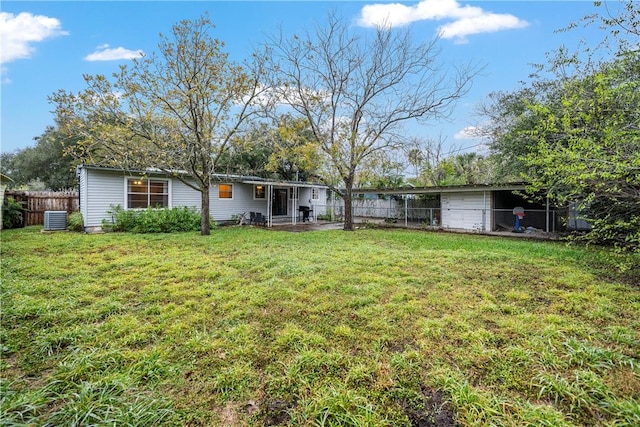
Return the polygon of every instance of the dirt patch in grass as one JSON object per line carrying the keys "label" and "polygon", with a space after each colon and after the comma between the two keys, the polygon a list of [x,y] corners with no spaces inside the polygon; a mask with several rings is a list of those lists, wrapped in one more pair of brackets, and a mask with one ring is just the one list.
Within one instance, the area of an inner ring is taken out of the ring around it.
{"label": "dirt patch in grass", "polygon": [[405,413],[409,419],[413,427],[453,427],[457,425],[455,419],[454,412],[450,403],[445,400],[443,393],[437,390],[423,388],[422,393],[422,404],[420,408],[415,408],[405,405]]}
{"label": "dirt patch in grass", "polygon": [[269,426],[285,425],[290,418],[289,410],[295,406],[295,403],[289,401],[277,399],[265,400],[261,405],[261,419],[262,425]]}
{"label": "dirt patch in grass", "polygon": [[229,426],[229,427],[237,425],[238,421],[237,410],[237,406],[230,402],[223,408],[220,414],[223,426]]}

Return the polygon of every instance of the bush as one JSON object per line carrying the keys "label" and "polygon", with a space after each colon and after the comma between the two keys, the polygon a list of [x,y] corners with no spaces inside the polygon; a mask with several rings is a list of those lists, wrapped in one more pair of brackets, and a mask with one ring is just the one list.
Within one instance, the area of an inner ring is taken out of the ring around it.
{"label": "bush", "polygon": [[[103,228],[115,231],[121,231],[139,233],[163,233],[196,231],[200,230],[201,213],[194,208],[184,207],[178,207],[170,209],[162,209],[148,208],[145,210],[126,210],[119,205],[112,208],[108,213],[112,215],[113,221],[109,222],[107,221],[103,222]],[[214,221],[211,226],[215,226]]]}
{"label": "bush", "polygon": [[22,204],[11,197],[9,197],[4,200],[2,207],[2,222],[3,228],[8,229],[15,228],[19,228],[24,226],[24,213],[26,210]]}
{"label": "bush", "polygon": [[84,231],[84,226],[83,217],[81,213],[79,212],[74,212],[69,215],[67,222],[67,226],[68,230],[73,231],[79,232]]}
{"label": "bush", "polygon": [[110,210],[106,212],[111,215],[111,221],[103,220],[103,229],[113,231],[131,231],[135,225],[137,211],[131,210],[126,210],[120,205],[114,206],[112,205]]}

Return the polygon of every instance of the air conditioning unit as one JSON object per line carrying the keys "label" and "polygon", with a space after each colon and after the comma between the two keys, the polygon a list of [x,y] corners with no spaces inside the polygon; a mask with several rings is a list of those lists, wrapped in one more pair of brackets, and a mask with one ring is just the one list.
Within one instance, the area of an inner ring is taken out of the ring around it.
{"label": "air conditioning unit", "polygon": [[61,230],[66,230],[67,226],[67,211],[44,211],[44,230],[48,231]]}

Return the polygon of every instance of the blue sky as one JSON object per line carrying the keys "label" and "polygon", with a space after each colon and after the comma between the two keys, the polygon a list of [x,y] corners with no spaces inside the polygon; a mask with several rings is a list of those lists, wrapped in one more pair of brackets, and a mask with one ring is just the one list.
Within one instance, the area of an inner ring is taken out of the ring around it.
{"label": "blue sky", "polygon": [[182,19],[195,19],[207,12],[216,27],[214,36],[225,42],[227,52],[240,61],[280,25],[287,35],[303,31],[321,21],[332,9],[364,29],[384,15],[395,26],[409,25],[417,39],[427,40],[441,33],[442,60],[458,61],[470,58],[487,66],[476,80],[470,93],[459,102],[451,121],[407,128],[407,134],[425,138],[444,138],[448,147],[457,150],[473,150],[479,141],[465,136],[464,129],[479,121],[473,114],[475,107],[493,91],[517,89],[519,81],[525,80],[532,69],[530,64],[544,62],[545,54],[563,44],[574,48],[580,38],[597,39],[601,36],[595,26],[566,33],[555,33],[558,29],[596,10],[591,1],[486,1],[425,0],[412,2],[336,1],[323,2],[311,1],[197,1],[193,2],[145,1],[136,2],[126,1],[97,2],[91,1],[3,1],[0,7],[1,71],[1,150],[7,152],[35,145],[33,138],[42,134],[46,126],[53,124],[53,107],[46,98],[58,90],[78,91],[84,88],[83,74],[111,74],[138,52],[149,53],[157,49],[158,33],[169,34],[172,25]]}

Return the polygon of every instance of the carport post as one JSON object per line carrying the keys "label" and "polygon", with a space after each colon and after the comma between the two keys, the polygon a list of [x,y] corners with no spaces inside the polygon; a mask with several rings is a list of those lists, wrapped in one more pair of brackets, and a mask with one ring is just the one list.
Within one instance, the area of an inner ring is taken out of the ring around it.
{"label": "carport post", "polygon": [[267,219],[267,226],[270,227],[272,226],[272,204],[273,190],[273,186],[274,185],[270,184],[267,187],[267,213],[266,211]]}
{"label": "carport post", "polygon": [[546,220],[546,230],[545,230],[548,234],[549,230],[549,198],[547,194],[546,199],[546,216],[545,214]]}
{"label": "carport post", "polygon": [[334,194],[333,190],[330,189],[329,191],[330,197],[330,213],[331,211],[330,217],[331,221],[334,221],[335,220],[335,216],[334,197],[335,197]]}
{"label": "carport post", "polygon": [[408,227],[408,196],[406,193],[404,196],[404,201],[405,219],[405,227]]}
{"label": "carport post", "polygon": [[291,201],[292,205],[291,204],[292,220],[292,225],[296,225],[297,217],[297,210],[296,206],[298,206],[298,200],[297,187],[292,186],[290,190],[292,193]]}

